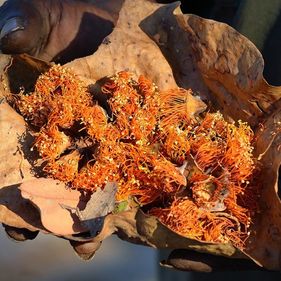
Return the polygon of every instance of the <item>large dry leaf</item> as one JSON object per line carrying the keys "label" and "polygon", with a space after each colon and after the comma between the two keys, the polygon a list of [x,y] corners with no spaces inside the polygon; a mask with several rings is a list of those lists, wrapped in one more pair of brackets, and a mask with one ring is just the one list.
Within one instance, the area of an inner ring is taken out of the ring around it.
{"label": "large dry leaf", "polygon": [[[138,75],[143,74],[150,78],[162,89],[172,88],[178,85],[185,88],[191,87],[214,109],[219,109],[230,119],[247,121],[257,129],[259,122],[263,122],[263,129],[257,132],[256,155],[260,156],[262,175],[261,213],[254,223],[253,232],[244,252],[259,264],[270,269],[280,269],[281,243],[281,206],[277,193],[277,180],[280,163],[280,105],[277,101],[281,98],[280,88],[268,85],[263,77],[263,60],[259,52],[251,42],[227,25],[192,15],[182,15],[177,3],[169,5],[160,5],[141,0],[126,0],[122,8],[117,25],[112,34],[107,37],[96,53],[91,56],[73,61],[67,65],[73,68],[78,75],[90,84],[94,84],[97,80],[122,70],[128,70]],[[232,257],[241,257],[242,253],[229,244],[202,243],[176,234],[160,223],[153,217],[146,216],[140,211],[134,210],[109,215],[105,218],[104,226],[99,235],[92,239],[94,243],[98,243],[115,232],[122,238],[135,243],[141,243],[155,247],[184,248]],[[54,185],[42,187],[37,181],[30,184],[24,183],[25,194],[40,210],[44,227],[56,234],[65,234],[69,238],[81,241],[90,239],[69,235],[83,230],[67,210],[61,208],[59,204],[68,205],[57,199],[57,191]],[[61,221],[65,220],[67,227],[62,227],[56,222],[51,220],[58,215]],[[17,118],[9,117],[6,122],[6,129]],[[19,161],[17,157],[13,172],[18,175]],[[4,56],[1,66],[3,70],[8,61]],[[77,207],[78,193],[71,204]],[[54,206],[56,211],[52,213],[47,202]],[[9,183],[15,184],[21,181],[13,182],[13,177]],[[49,198],[45,201],[44,194],[48,194]],[[16,140],[14,147],[19,146]]]}
{"label": "large dry leaf", "polygon": [[254,45],[248,39],[226,24],[210,20],[204,19],[194,15],[183,15],[179,8],[177,3],[160,7],[150,16],[144,19],[140,23],[140,27],[156,42],[168,61],[172,67],[175,78],[178,85],[184,87],[189,87],[200,92],[200,94],[211,102],[213,107],[219,109],[227,115],[236,120],[241,119],[255,125],[257,121],[257,117],[262,115],[274,101],[278,100],[281,95],[281,91],[280,87],[274,87],[267,84],[263,77],[263,70],[264,62],[260,53]]}
{"label": "large dry leaf", "polygon": [[143,32],[139,26],[140,20],[149,16],[152,12],[158,8],[158,5],[154,5],[148,1],[125,1],[124,5],[119,15],[119,19],[113,33],[104,39],[103,43],[99,48],[97,52],[91,56],[76,60],[66,65],[73,68],[78,75],[84,79],[88,79],[90,83],[123,70],[127,70],[134,73],[138,76],[142,74],[148,77],[157,84],[160,89],[168,89],[176,86],[171,67],[164,57],[161,51],[155,43]]}
{"label": "large dry leaf", "polygon": [[[183,15],[177,7],[178,3],[164,6],[147,3],[141,6],[140,1],[127,1],[121,11],[117,27],[95,54],[87,58],[77,60],[69,64],[83,77],[97,80],[106,74],[111,74],[127,67],[138,75],[141,72],[146,74],[160,84],[160,88],[165,88],[164,77],[158,77],[157,74],[163,74],[162,55],[169,62],[178,85],[191,88],[199,92],[202,97],[212,103],[212,107],[223,111],[225,116],[235,120],[240,119],[247,121],[254,126],[260,121],[259,117],[265,117],[264,112],[269,110],[270,105],[281,97],[280,88],[269,86],[262,76],[263,68],[263,60],[261,55],[251,42],[227,25],[192,15]],[[155,76],[154,60],[150,60],[143,64],[146,52],[154,52],[156,46],[146,38],[148,34],[163,53],[156,52],[158,70]],[[130,45],[137,35],[139,39],[135,51],[131,51]],[[272,171],[277,175],[278,165]],[[173,81],[168,84],[168,88],[173,86]],[[124,44],[124,36],[126,36],[127,45]],[[125,63],[123,57],[125,53],[127,58]],[[122,53],[118,51],[124,49]],[[152,62],[152,67],[148,68]],[[153,72],[152,76],[149,71]]]}
{"label": "large dry leaf", "polygon": [[8,186],[0,188],[0,222],[1,222],[10,226],[21,228],[25,228],[32,231],[41,230],[45,231],[45,230],[42,224],[39,212],[32,205],[29,200],[25,200],[21,195],[19,188],[19,185],[12,185]]}

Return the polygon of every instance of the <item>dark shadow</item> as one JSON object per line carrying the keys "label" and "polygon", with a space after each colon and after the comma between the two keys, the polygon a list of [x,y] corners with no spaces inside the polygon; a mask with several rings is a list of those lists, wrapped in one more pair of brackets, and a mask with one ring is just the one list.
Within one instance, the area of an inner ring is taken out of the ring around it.
{"label": "dark shadow", "polygon": [[279,167],[278,176],[278,194],[280,201],[281,199],[281,166]]}
{"label": "dark shadow", "polygon": [[[213,19],[232,25],[237,11],[239,7],[240,1],[238,0],[219,1],[217,0],[187,0],[189,1],[181,0],[181,9],[184,14],[194,14],[206,18]],[[168,4],[176,1],[166,0],[160,0],[156,1],[159,3]]]}
{"label": "dark shadow", "polygon": [[110,118],[114,118],[113,117],[112,111],[108,102],[109,98],[111,98],[111,96],[110,94],[106,94],[102,92],[102,86],[111,81],[108,77],[106,77],[99,79],[95,84],[91,84],[88,86],[88,90],[90,94],[91,94],[94,101],[98,103],[98,105],[102,107]]}
{"label": "dark shadow", "polygon": [[[173,50],[175,40],[172,35],[169,31],[171,27],[176,28],[173,32],[173,34],[182,33],[177,28],[176,18],[175,20],[174,17],[165,16],[168,14],[172,14],[174,10],[178,5],[176,3],[168,6],[165,6],[158,9],[152,14],[141,21],[139,26],[145,34],[146,34],[156,43],[168,62],[172,67],[173,72],[175,79],[179,86],[183,87],[184,86],[181,82],[180,76],[185,74],[182,68],[182,63],[178,61]],[[155,40],[155,38],[157,35],[160,37]],[[178,43],[176,48],[179,48]],[[192,57],[189,59],[192,60]]]}
{"label": "dark shadow", "polygon": [[7,67],[7,76],[9,85],[9,89],[12,94],[18,94],[23,89],[26,93],[33,92],[35,84],[39,76],[50,68],[49,64],[40,60],[34,58],[27,55],[16,55],[12,57],[11,65]]}
{"label": "dark shadow", "polygon": [[281,14],[280,12],[278,16],[276,19],[275,23],[269,33],[265,40],[263,49],[261,51],[263,55],[265,61],[264,76],[265,78],[270,84],[279,86],[280,84],[281,86],[281,57],[280,53],[281,49]]}
{"label": "dark shadow", "polygon": [[16,184],[16,185],[7,186],[0,189],[0,205],[4,206],[11,211],[28,223],[33,226],[40,229],[44,229],[43,225],[41,223],[40,214],[38,210],[32,204],[29,200],[25,199],[21,196],[21,192],[19,189],[20,184]]}
{"label": "dark shadow", "polygon": [[[210,1],[202,0],[192,0],[184,1],[185,0],[181,1],[181,9],[183,12],[184,13],[190,13],[199,15],[203,17],[210,17],[210,14],[214,5],[215,0],[208,0]],[[166,0],[159,0],[156,2],[163,4],[168,4],[176,1]]]}
{"label": "dark shadow", "polygon": [[77,58],[85,57],[94,53],[102,43],[105,38],[113,31],[114,25],[111,21],[102,18],[94,14],[88,13],[84,13],[81,22],[78,33],[75,39],[60,53],[52,60],[58,63],[64,64]]}
{"label": "dark shadow", "polygon": [[31,171],[33,175],[34,176],[39,178],[40,177],[46,177],[47,175],[43,170],[46,163],[37,160],[40,160],[40,156],[37,150],[38,149],[32,149],[35,138],[34,137],[31,133],[31,129],[27,129],[20,137],[19,135],[18,142],[20,147],[18,148],[23,155],[24,160],[25,159],[30,163],[31,167]]}

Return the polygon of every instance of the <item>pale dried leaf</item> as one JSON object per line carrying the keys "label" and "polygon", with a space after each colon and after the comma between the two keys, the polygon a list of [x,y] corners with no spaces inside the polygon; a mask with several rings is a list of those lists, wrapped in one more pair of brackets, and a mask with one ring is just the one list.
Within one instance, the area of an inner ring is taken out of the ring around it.
{"label": "pale dried leaf", "polygon": [[68,206],[72,208],[77,208],[80,202],[81,193],[75,190],[67,189],[63,183],[50,179],[39,178],[41,179],[37,179],[23,182],[20,187],[21,193],[24,198],[29,200],[37,207],[40,212],[42,224],[49,231],[57,235],[68,235],[87,231],[88,229],[83,226],[72,214],[62,206]]}
{"label": "pale dried leaf", "polygon": [[[31,164],[27,160],[24,154],[23,149],[27,148],[31,143],[26,140],[23,148],[21,144],[21,139],[22,135],[26,132],[26,126],[24,121],[22,117],[15,112],[5,101],[0,106],[0,136],[1,134],[0,143],[0,169],[1,173],[0,178],[0,185],[1,187],[13,185],[32,178],[31,169]],[[33,141],[30,138],[29,141]]]}

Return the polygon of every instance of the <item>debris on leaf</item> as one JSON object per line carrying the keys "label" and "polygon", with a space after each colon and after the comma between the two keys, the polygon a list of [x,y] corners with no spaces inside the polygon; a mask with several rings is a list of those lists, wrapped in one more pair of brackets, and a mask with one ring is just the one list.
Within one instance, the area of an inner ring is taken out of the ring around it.
{"label": "debris on leaf", "polygon": [[127,201],[123,201],[119,203],[117,203],[117,205],[115,207],[113,212],[115,213],[119,213],[127,210],[129,206],[129,202]]}

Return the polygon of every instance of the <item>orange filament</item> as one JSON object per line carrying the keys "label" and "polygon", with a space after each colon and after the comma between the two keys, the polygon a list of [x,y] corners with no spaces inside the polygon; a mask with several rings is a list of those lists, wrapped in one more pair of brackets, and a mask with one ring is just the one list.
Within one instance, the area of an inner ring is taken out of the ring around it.
{"label": "orange filament", "polygon": [[192,91],[183,89],[178,87],[178,89],[174,89],[159,93],[160,102],[160,106],[159,115],[161,120],[161,124],[160,124],[164,131],[171,126],[182,126],[190,123],[193,116],[197,112],[202,110],[206,106],[199,100],[198,100],[192,96]]}
{"label": "orange filament", "polygon": [[94,192],[99,188],[103,188],[107,182],[115,181],[118,185],[116,201],[124,201],[134,199],[142,205],[155,204],[160,207],[150,209],[150,214],[157,216],[162,223],[181,235],[209,242],[231,242],[239,248],[243,247],[253,215],[257,210],[258,186],[252,183],[255,167],[252,154],[253,133],[246,123],[238,122],[238,126],[226,122],[220,113],[206,113],[201,117],[197,116],[207,107],[202,101],[192,95],[192,91],[178,88],[162,92],[146,77],[140,76],[136,82],[132,74],[124,71],[105,79],[100,93],[106,100],[110,112],[106,111],[87,91],[87,87],[70,71],[60,66],[54,66],[37,80],[34,92],[29,95],[21,93],[16,101],[19,110],[28,121],[39,128],[34,144],[46,164],[44,170],[52,177],[68,183],[72,188]]}
{"label": "orange filament", "polygon": [[83,111],[83,115],[81,117],[81,121],[84,123],[88,133],[91,138],[95,139],[100,140],[103,138],[105,131],[107,127],[107,116],[105,110],[101,107],[97,105],[95,105],[91,107],[85,107]]}
{"label": "orange filament", "polygon": [[143,95],[146,100],[150,99],[148,98],[153,98],[153,96],[157,88],[156,85],[153,84],[151,80],[142,75],[141,74],[138,80],[140,94]]}
{"label": "orange filament", "polygon": [[42,128],[36,139],[34,145],[37,149],[38,150],[40,155],[43,159],[51,161],[57,159],[71,144],[71,139],[64,133],[60,131],[56,125],[48,125],[50,126],[42,127]]}
{"label": "orange filament", "polygon": [[[180,199],[175,199],[169,208],[163,209],[156,208],[151,210],[149,214],[157,216],[160,220],[162,222],[174,231],[190,238],[197,239],[202,241],[221,242],[227,243],[229,241],[240,247],[243,247],[243,238],[240,237],[241,231],[238,222],[230,216],[224,216],[220,214],[212,213],[206,210],[198,208],[189,198],[182,198]],[[226,233],[232,235],[222,235]]]}
{"label": "orange filament", "polygon": [[78,172],[78,163],[80,159],[80,155],[78,151],[74,151],[68,155],[62,156],[59,160],[52,162],[51,161],[44,167],[44,171],[50,174],[55,178],[61,181],[66,182],[72,182],[75,178]]}
{"label": "orange filament", "polygon": [[187,133],[179,128],[173,127],[169,129],[168,128],[163,144],[163,153],[164,153],[174,162],[181,164],[183,163],[190,151],[190,144],[188,140]]}

